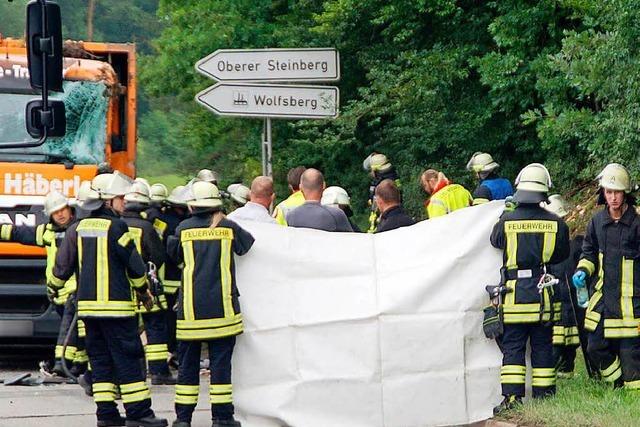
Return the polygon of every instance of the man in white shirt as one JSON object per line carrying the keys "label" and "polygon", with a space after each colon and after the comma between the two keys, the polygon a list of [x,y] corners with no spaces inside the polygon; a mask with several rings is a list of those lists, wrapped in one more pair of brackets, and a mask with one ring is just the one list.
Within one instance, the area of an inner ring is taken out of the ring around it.
{"label": "man in white shirt", "polygon": [[271,178],[266,176],[258,176],[252,181],[250,193],[250,200],[243,206],[230,213],[227,217],[232,220],[265,222],[268,223],[277,224],[276,220],[271,216],[268,210],[271,204],[275,199],[275,194],[273,188],[273,182]]}

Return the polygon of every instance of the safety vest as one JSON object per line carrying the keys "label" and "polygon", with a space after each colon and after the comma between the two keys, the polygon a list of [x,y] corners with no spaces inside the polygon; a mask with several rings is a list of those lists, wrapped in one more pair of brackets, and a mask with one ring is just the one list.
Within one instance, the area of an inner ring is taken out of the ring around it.
{"label": "safety vest", "polygon": [[234,254],[243,255],[251,248],[254,240],[252,236],[233,221],[222,219],[215,228],[211,228],[211,214],[198,214],[184,221],[177,227],[176,233],[169,241],[169,254],[179,264],[184,262],[182,287],[179,296],[177,319],[177,340],[206,340],[237,335],[243,332],[243,321],[239,303],[235,274]]}
{"label": "safety vest", "polygon": [[66,239],[62,242],[51,277],[51,286],[61,288],[77,269],[80,285],[77,291],[79,317],[128,317],[135,316],[135,307],[131,293],[132,286],[140,290],[146,290],[146,268],[135,246],[126,224],[118,218],[109,210],[102,208],[93,212],[90,217],[81,220],[67,229]]}
{"label": "safety vest", "polygon": [[[501,308],[505,324],[513,324],[547,322],[560,320],[561,303],[557,300],[555,287],[545,287],[540,289],[538,285],[546,267],[564,261],[569,255],[569,229],[562,219],[534,204],[522,204],[513,211],[504,213],[494,227],[490,238],[493,246],[503,250],[503,266],[501,272],[502,281],[510,291],[504,296]],[[550,267],[548,272],[552,272]]]}
{"label": "safety vest", "polygon": [[[137,249],[146,265],[149,261],[155,264],[158,273],[164,264],[165,254],[164,247],[155,229],[150,222],[143,218],[139,213],[135,212],[125,211],[121,219],[127,224],[131,238],[132,238]],[[164,294],[159,295],[151,310],[148,310],[138,303],[135,292],[131,293],[138,313],[145,313],[162,311],[167,309],[167,302]]]}
{"label": "safety vest", "polygon": [[[50,283],[58,247],[65,238],[66,227],[60,228],[51,223],[41,224],[35,227],[25,226],[14,226],[10,224],[3,224],[0,229],[0,240],[18,242],[25,245],[44,247],[47,255],[45,275],[47,283]],[[53,303],[57,305],[64,305],[70,295],[76,291],[77,282],[74,274],[58,292],[57,297],[53,298]],[[73,224],[72,220],[69,225]]]}
{"label": "safety vest", "polygon": [[300,190],[298,190],[290,195],[289,197],[277,205],[274,212],[274,217],[279,225],[287,226],[286,217],[287,213],[293,209],[300,206],[304,204],[305,200],[304,196]]}
{"label": "safety vest", "polygon": [[468,190],[458,184],[449,184],[439,190],[430,197],[426,210],[429,219],[446,215],[456,210],[470,206],[472,202],[472,197]]}
{"label": "safety vest", "polygon": [[585,317],[585,330],[594,331],[600,322],[604,320],[604,338],[631,338],[640,336],[639,328],[640,321],[640,248],[638,243],[640,239],[640,218],[630,205],[619,221],[613,221],[606,208],[595,214],[589,223],[582,248],[583,253],[577,268],[584,271],[592,278],[594,274],[598,277],[591,290],[591,295]]}

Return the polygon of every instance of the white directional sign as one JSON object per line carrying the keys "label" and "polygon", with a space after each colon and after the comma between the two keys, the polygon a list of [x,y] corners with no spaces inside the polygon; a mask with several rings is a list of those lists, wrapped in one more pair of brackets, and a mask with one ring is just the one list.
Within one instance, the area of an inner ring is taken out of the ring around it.
{"label": "white directional sign", "polygon": [[227,116],[322,119],[333,118],[338,116],[339,92],[338,87],[328,86],[314,86],[236,83],[218,83],[197,94],[196,101],[218,115]]}
{"label": "white directional sign", "polygon": [[336,49],[330,48],[310,48],[308,49],[250,49],[244,50],[222,49],[214,52],[196,63],[196,70],[207,76],[220,81],[268,81],[272,82],[301,81],[336,81],[340,79],[339,55]]}

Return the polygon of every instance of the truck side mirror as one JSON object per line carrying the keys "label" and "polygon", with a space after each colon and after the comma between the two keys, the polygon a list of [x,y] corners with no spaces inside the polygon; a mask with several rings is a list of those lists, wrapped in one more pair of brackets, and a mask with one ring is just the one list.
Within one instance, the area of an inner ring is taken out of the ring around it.
{"label": "truck side mirror", "polygon": [[63,79],[62,72],[63,55],[62,51],[61,14],[59,4],[46,0],[32,0],[27,6],[27,42],[28,66],[32,88],[62,92],[62,83]]}
{"label": "truck side mirror", "polygon": [[48,100],[48,107],[45,111],[42,107],[44,102],[39,99],[28,101],[25,112],[26,122],[26,127],[29,134],[34,138],[42,138],[45,134],[46,127],[46,136],[51,137],[61,137],[65,135],[66,127],[65,106],[63,101],[57,100]]}

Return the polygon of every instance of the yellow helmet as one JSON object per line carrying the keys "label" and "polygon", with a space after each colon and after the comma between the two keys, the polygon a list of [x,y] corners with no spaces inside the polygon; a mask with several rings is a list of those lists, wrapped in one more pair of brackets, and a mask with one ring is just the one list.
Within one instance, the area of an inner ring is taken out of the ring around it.
{"label": "yellow helmet", "polygon": [[544,206],[546,210],[555,214],[559,217],[563,218],[568,215],[567,204],[561,195],[557,194],[549,196],[548,201]]}
{"label": "yellow helmet", "polygon": [[125,201],[132,203],[138,203],[146,205],[150,204],[149,190],[148,186],[143,182],[139,181],[132,184],[127,192],[124,197]]}
{"label": "yellow helmet", "polygon": [[232,200],[239,204],[243,206],[249,201],[250,195],[250,189],[242,184],[240,183],[235,183],[228,186],[227,192]]}
{"label": "yellow helmet", "polygon": [[199,181],[211,182],[209,183],[217,184],[218,180],[218,178],[217,173],[209,169],[203,169],[198,172],[196,179]]}
{"label": "yellow helmet", "polygon": [[385,154],[375,153],[371,153],[363,162],[363,169],[366,171],[381,172],[385,172],[389,170],[392,166]]}
{"label": "yellow helmet", "polygon": [[626,168],[620,164],[616,163],[610,163],[604,168],[596,178],[599,182],[600,188],[618,191],[623,191],[628,194],[631,190],[631,182],[630,175]]}
{"label": "yellow helmet", "polygon": [[347,192],[342,187],[336,186],[331,186],[326,188],[323,192],[321,200],[321,205],[333,205],[350,206],[350,198]]}
{"label": "yellow helmet", "polygon": [[517,190],[543,193],[547,193],[552,186],[552,183],[550,175],[546,167],[539,163],[533,163],[524,167],[517,176],[515,182]]}
{"label": "yellow helmet", "polygon": [[204,181],[198,181],[193,183],[191,189],[194,199],[186,202],[189,207],[204,208],[218,208],[222,206],[222,202],[219,190],[214,184]]}
{"label": "yellow helmet", "polygon": [[479,173],[482,172],[490,172],[498,168],[499,164],[495,162],[491,155],[487,153],[475,152],[469,161],[466,166],[467,170]]}
{"label": "yellow helmet", "polygon": [[160,183],[154,183],[150,188],[150,197],[151,201],[157,202],[161,202],[167,199],[169,193],[167,188],[164,184]]}
{"label": "yellow helmet", "polygon": [[57,191],[53,191],[48,193],[45,199],[44,206],[44,212],[48,218],[55,212],[65,207],[69,206],[67,198],[61,193]]}

